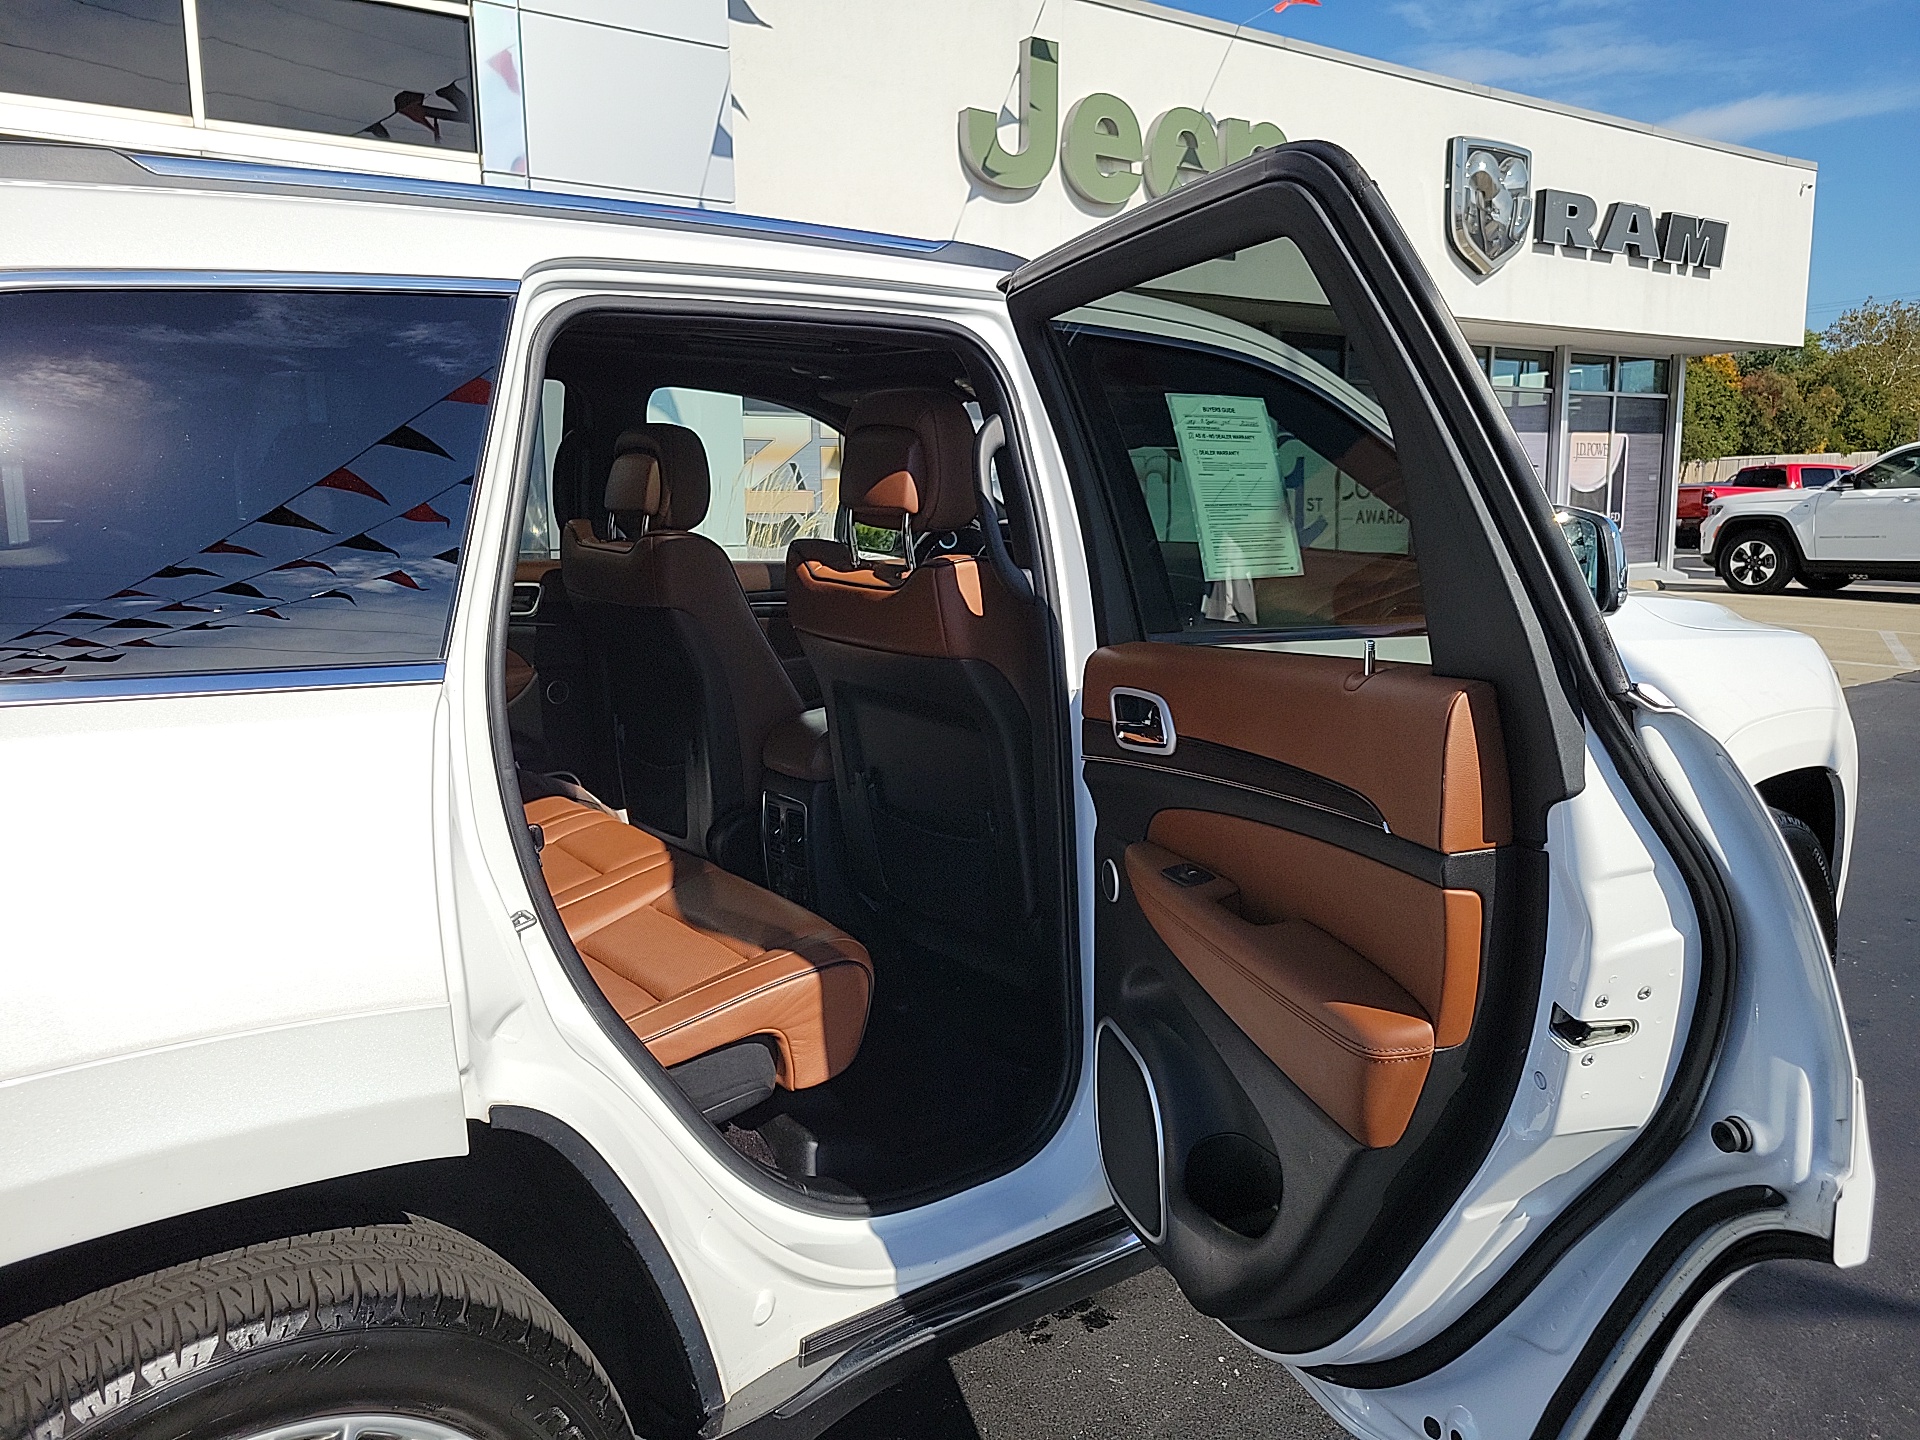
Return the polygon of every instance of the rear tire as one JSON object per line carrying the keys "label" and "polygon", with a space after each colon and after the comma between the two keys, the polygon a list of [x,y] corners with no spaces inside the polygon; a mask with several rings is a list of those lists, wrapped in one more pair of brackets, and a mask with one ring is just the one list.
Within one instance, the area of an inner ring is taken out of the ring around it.
{"label": "rear tire", "polygon": [[1795,815],[1770,806],[1770,813],[1807,888],[1831,957],[1837,957],[1838,922],[1836,888],[1825,850],[1813,829]]}
{"label": "rear tire", "polygon": [[1720,539],[1717,546],[1719,575],[1729,588],[1739,593],[1756,594],[1779,593],[1794,578],[1797,567],[1792,552],[1776,532],[1765,529],[1748,529]]}
{"label": "rear tire", "polygon": [[1802,585],[1809,590],[1818,593],[1834,593],[1850,585],[1855,577],[1850,574],[1826,574],[1803,574],[1800,578]]}
{"label": "rear tire", "polygon": [[622,1401],[584,1343],[524,1276],[486,1248],[431,1221],[315,1233],[223,1253],[110,1287],[0,1330],[0,1440],[263,1440],[287,1426],[291,1436],[369,1433],[415,1440],[632,1440]]}

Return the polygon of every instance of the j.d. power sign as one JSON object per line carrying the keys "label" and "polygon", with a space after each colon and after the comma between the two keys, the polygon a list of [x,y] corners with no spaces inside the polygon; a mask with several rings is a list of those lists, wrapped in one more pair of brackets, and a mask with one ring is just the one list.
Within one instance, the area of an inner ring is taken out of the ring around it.
{"label": "j.d. power sign", "polygon": [[1216,123],[1196,108],[1174,107],[1157,116],[1143,133],[1138,118],[1123,99],[1108,93],[1093,93],[1076,102],[1061,120],[1059,105],[1059,43],[1036,36],[1023,40],[1020,54],[1019,149],[1008,149],[999,138],[999,117],[995,112],[971,107],[959,113],[959,147],[964,166],[977,180],[1001,190],[1018,192],[1035,190],[1051,172],[1057,149],[1065,181],[1084,199],[1096,205],[1123,205],[1143,185],[1150,196],[1165,194],[1186,181],[1287,141],[1278,126],[1231,118]]}

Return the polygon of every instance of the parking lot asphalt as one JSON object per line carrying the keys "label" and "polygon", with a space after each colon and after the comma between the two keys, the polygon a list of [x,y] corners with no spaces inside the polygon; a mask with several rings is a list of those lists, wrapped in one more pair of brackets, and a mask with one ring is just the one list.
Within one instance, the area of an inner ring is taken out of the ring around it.
{"label": "parking lot asphalt", "polygon": [[[1920,1181],[1920,954],[1920,903],[1912,877],[1920,872],[1920,769],[1910,757],[1920,742],[1920,671],[1911,678],[1857,686],[1848,692],[1861,742],[1860,811],[1837,965],[1869,1102],[1879,1187],[1872,1256],[1864,1267],[1846,1272],[1807,1262],[1770,1263],[1736,1281],[1693,1333],[1641,1428],[1641,1440],[1888,1440],[1920,1432]],[[1164,1272],[1155,1269],[1077,1306],[931,1367],[868,1403],[828,1433],[832,1440],[1194,1440],[1233,1436],[1323,1440],[1344,1436],[1282,1369],[1261,1361],[1186,1304]]]}

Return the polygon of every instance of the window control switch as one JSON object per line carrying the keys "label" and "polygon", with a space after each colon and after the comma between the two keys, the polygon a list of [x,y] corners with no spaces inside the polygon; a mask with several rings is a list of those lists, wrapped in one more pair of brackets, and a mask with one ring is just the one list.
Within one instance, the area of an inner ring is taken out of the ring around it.
{"label": "window control switch", "polygon": [[1212,882],[1217,878],[1214,873],[1188,861],[1163,868],[1163,875],[1182,887],[1193,888]]}

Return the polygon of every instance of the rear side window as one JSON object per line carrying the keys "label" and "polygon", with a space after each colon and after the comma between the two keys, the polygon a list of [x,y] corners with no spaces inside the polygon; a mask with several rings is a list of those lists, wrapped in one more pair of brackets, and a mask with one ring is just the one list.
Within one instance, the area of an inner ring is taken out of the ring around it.
{"label": "rear side window", "polygon": [[506,297],[444,294],[153,290],[0,294],[0,678],[162,675],[420,663],[442,659],[473,485],[510,303]]}
{"label": "rear side window", "polygon": [[1782,488],[1787,486],[1788,480],[1785,467],[1752,467],[1739,471],[1732,482],[1735,486],[1764,488]]}
{"label": "rear side window", "polygon": [[1802,488],[1820,488],[1831,484],[1843,471],[1834,468],[1818,467],[1802,467],[1800,471]]}

